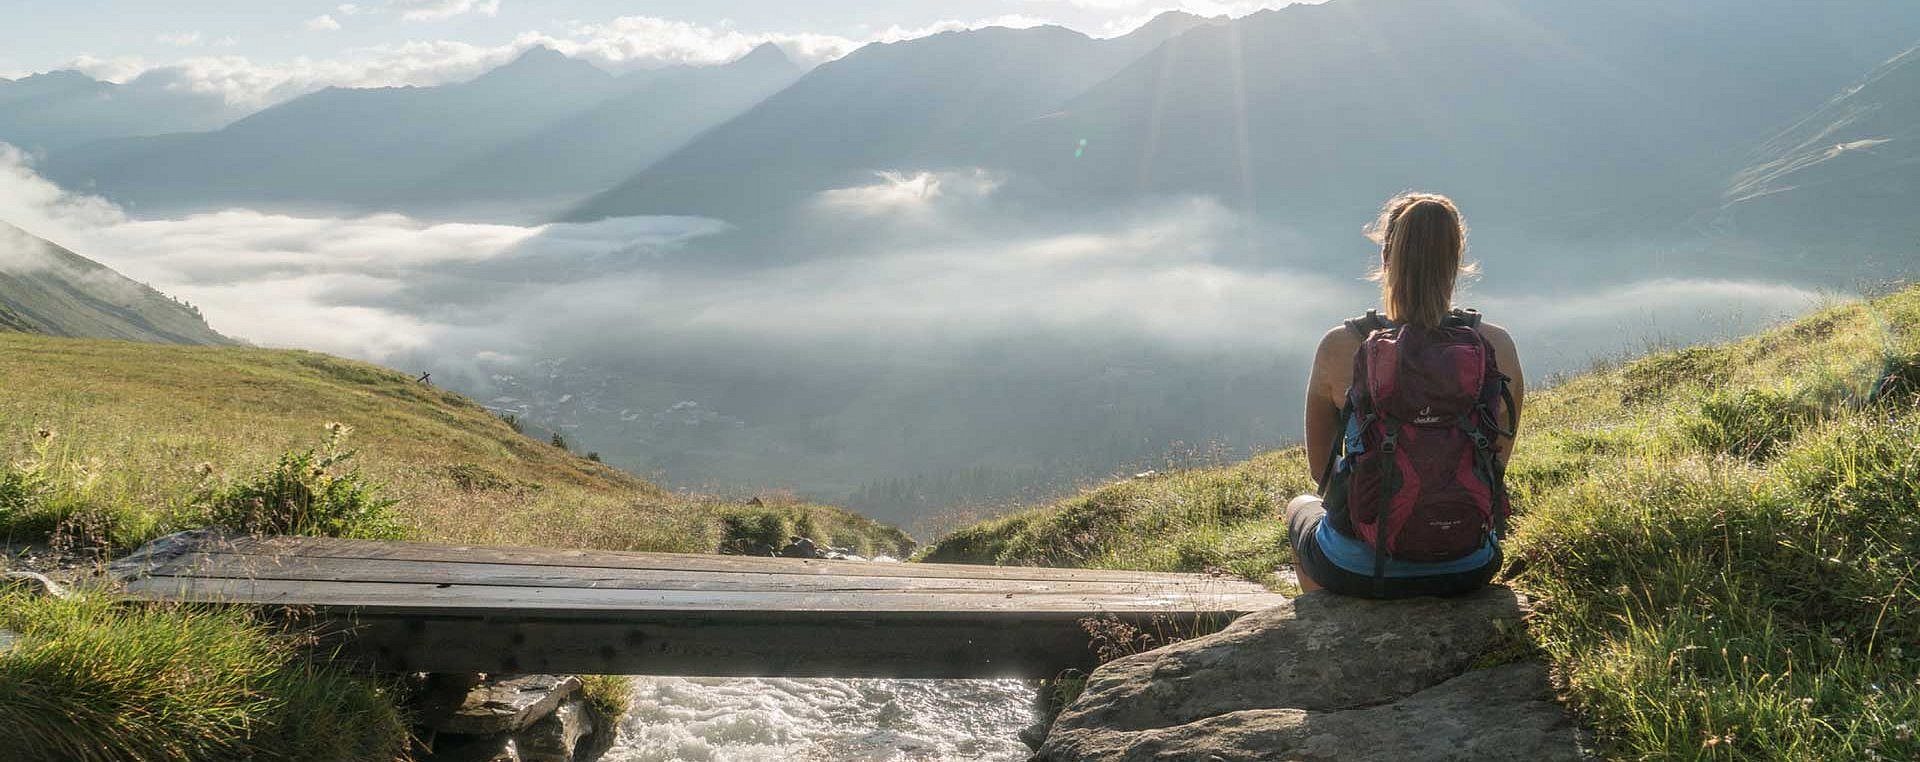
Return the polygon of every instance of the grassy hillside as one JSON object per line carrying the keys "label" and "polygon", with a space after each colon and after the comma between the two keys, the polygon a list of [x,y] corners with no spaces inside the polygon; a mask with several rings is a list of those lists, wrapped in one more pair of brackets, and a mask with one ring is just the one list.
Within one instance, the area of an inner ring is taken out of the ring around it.
{"label": "grassy hillside", "polygon": [[213,345],[232,344],[231,340],[212,330],[197,310],[76,253],[0,222],[0,332],[24,332],[63,336],[109,338],[165,343]]}
{"label": "grassy hillside", "polygon": [[[1531,399],[1511,474],[1519,514],[1509,546],[1509,582],[1539,600],[1531,634],[1608,757],[1626,759],[1908,759],[1920,757],[1913,726],[1920,723],[1920,561],[1920,288],[1837,307],[1739,342],[1660,353],[1567,380]],[[1221,566],[1260,580],[1287,557],[1276,507],[1309,485],[1303,454],[1296,448],[1235,465],[1123,482],[956,532],[927,549],[926,560],[1190,570]]]}
{"label": "grassy hillside", "polygon": [[[345,447],[359,451],[347,464],[382,486],[407,536],[434,541],[698,552],[713,552],[730,538],[784,538],[786,530],[870,552],[903,553],[910,541],[899,531],[835,508],[779,501],[758,507],[671,493],[634,477],[523,435],[469,399],[375,366],[302,351],[171,346],[0,334],[0,444],[0,538],[37,539],[52,535],[86,544],[126,548],[161,533],[206,523],[210,491],[256,478],[285,453],[320,447],[334,422],[351,428]],[[7,483],[35,485],[7,492]]]}
{"label": "grassy hillside", "polygon": [[[210,524],[354,536],[411,537],[426,540],[713,553],[728,544],[777,544],[792,532],[869,553],[906,554],[912,542],[898,530],[838,509],[778,500],[748,505],[677,494],[524,435],[471,400],[381,368],[313,353],[229,347],[190,347],[0,333],[0,543],[48,541],[74,549],[125,549],[164,532]],[[0,628],[18,634],[0,640],[0,736],[14,742],[0,759],[71,760],[386,760],[407,758],[409,733],[399,686],[349,673],[311,650],[305,634],[250,612],[190,606],[120,604],[110,593],[88,590],[75,599],[34,598],[0,588]],[[596,701],[618,702],[624,682],[596,679]]]}

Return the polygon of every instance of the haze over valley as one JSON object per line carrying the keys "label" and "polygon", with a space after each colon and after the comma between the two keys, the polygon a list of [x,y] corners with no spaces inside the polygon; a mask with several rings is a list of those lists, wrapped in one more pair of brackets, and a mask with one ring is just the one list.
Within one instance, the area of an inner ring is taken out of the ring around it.
{"label": "haze over valley", "polygon": [[1375,247],[1359,234],[1388,195],[1414,188],[1453,194],[1472,225],[1471,254],[1485,270],[1461,299],[1514,330],[1538,378],[1653,345],[1738,334],[1907,272],[1915,261],[1913,116],[1920,112],[1920,6],[1897,0],[1568,3],[1543,0],[1332,0],[1214,17],[1170,13],[1099,38],[1063,26],[986,26],[870,43],[839,56],[810,55],[787,39],[748,45],[731,59],[623,69],[580,51],[531,44],[476,76],[420,86],[322,89],[256,104],[169,86],[164,68],[117,83],[66,70],[1,81],[0,222],[0,289],[67,250],[193,305],[218,337],[342,354],[420,373],[639,474],[736,494],[788,489],[904,525],[1185,459],[1252,452],[1297,440],[1303,371],[1319,335],[1372,303]]}

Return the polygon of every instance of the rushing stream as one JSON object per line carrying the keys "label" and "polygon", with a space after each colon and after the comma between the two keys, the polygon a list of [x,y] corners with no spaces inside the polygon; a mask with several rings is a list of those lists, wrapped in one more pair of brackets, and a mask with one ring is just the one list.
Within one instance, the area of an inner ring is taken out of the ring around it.
{"label": "rushing stream", "polygon": [[1024,761],[1030,753],[1016,735],[1033,721],[1033,686],[1018,680],[773,679],[708,678],[638,678],[633,695],[633,708],[622,724],[616,744],[604,759],[609,762],[845,760],[852,762]]}

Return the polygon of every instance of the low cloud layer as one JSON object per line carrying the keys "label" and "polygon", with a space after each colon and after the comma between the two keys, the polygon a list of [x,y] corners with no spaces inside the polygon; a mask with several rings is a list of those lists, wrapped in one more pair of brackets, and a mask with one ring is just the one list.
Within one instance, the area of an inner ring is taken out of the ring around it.
{"label": "low cloud layer", "polygon": [[[1172,199],[1072,220],[1015,223],[993,200],[1000,179],[980,172],[895,172],[821,195],[790,235],[767,236],[778,251],[752,262],[723,256],[744,231],[698,218],[631,218],[567,225],[430,224],[396,215],[308,219],[239,209],[175,219],[135,220],[96,198],[62,192],[8,153],[0,156],[0,221],[10,222],[201,306],[215,329],[264,345],[311,348],[434,373],[490,404],[560,429],[626,465],[704,484],[791,486],[834,500],[872,479],[987,463],[1009,468],[1057,461],[1093,473],[1181,441],[1271,446],[1296,438],[1300,376],[1320,334],[1373,300],[1360,241],[1350,269],[1306,265],[1329,261],[1205,198]],[[1822,295],[1789,284],[1719,280],[1625,279],[1610,285],[1555,283],[1480,287],[1463,297],[1515,331],[1534,375],[1581,369],[1597,357],[1659,344],[1736,334],[1816,306]],[[30,257],[0,239],[0,268]]]}

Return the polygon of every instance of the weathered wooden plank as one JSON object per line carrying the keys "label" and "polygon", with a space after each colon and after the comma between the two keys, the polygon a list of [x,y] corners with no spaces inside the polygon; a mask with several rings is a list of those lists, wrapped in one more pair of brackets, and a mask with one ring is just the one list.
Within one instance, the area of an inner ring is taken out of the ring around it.
{"label": "weathered wooden plank", "polygon": [[[587,618],[555,619],[507,615],[476,619],[464,617],[361,615],[335,620],[351,634],[341,640],[347,654],[363,658],[380,670],[441,672],[468,671],[714,676],[950,678],[1048,678],[1068,669],[1092,670],[1096,661],[1078,616],[1024,613],[985,619],[876,614],[807,621],[749,611],[631,621]],[[1226,625],[1233,617],[1217,613],[1174,623],[1180,633],[1208,632]],[[1146,617],[1122,614],[1116,617],[1150,630],[1156,626]]]}
{"label": "weathered wooden plank", "polygon": [[277,554],[319,557],[428,561],[450,563],[473,562],[585,568],[609,568],[845,575],[850,564],[862,566],[862,574],[881,576],[1038,580],[1135,582],[1154,579],[1191,580],[1196,574],[954,564],[889,563],[617,551],[568,550],[285,537],[242,537],[211,544],[204,551],[267,555]]}
{"label": "weathered wooden plank", "polygon": [[498,586],[758,592],[938,592],[987,594],[1036,593],[1130,594],[1161,592],[1194,593],[1259,593],[1263,590],[1246,582],[1199,576],[1181,580],[1092,581],[979,579],[975,578],[870,576],[861,573],[866,564],[849,564],[845,575],[814,575],[546,566],[465,562],[457,563],[216,553],[196,555],[154,571],[149,575],[206,578],[297,580],[317,582],[388,582]]}
{"label": "weathered wooden plank", "polygon": [[606,589],[371,582],[313,582],[288,580],[173,577],[140,578],[127,584],[127,591],[138,596],[178,601],[426,612],[470,611],[477,615],[520,612],[562,617],[570,612],[629,612],[642,617],[654,612],[775,611],[799,620],[847,612],[947,612],[962,616],[987,616],[1002,612],[1047,612],[1090,616],[1106,612],[1148,613],[1245,612],[1269,607],[1285,599],[1276,595],[1236,593],[1217,594],[1157,591],[1132,594],[895,592],[883,595],[854,592],[760,592]]}
{"label": "weathered wooden plank", "polygon": [[1106,615],[1149,628],[1191,633],[1221,627],[1241,613],[1281,604],[1285,599],[1245,581],[1196,575],[855,562],[448,546],[306,538],[232,539],[201,532],[158,542],[113,567],[133,597],[252,606],[319,618],[348,652],[387,670],[737,675],[945,677],[1052,676],[1064,668],[1093,666],[1083,619]]}

